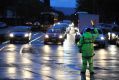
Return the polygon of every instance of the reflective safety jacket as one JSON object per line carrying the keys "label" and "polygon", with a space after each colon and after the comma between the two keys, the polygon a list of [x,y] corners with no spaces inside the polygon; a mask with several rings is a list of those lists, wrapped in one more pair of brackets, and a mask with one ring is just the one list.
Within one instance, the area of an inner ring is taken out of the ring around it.
{"label": "reflective safety jacket", "polygon": [[92,57],[94,54],[94,48],[93,44],[95,40],[98,36],[99,34],[96,28],[94,29],[95,33],[96,34],[92,34],[89,32],[85,32],[81,37],[77,44],[80,49],[82,53],[82,56],[85,57]]}

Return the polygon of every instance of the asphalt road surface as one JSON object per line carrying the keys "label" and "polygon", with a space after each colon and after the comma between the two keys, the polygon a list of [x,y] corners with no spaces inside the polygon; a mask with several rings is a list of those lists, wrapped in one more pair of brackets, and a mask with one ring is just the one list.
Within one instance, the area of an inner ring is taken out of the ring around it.
{"label": "asphalt road surface", "polygon": [[80,74],[82,58],[81,60],[81,53],[78,52],[78,49],[74,42],[70,39],[67,39],[65,40],[63,45],[44,45],[43,42],[43,38],[42,40],[43,34],[41,33],[34,33],[32,38],[33,38],[29,44],[9,44],[9,41],[5,42],[4,43],[0,45],[0,80],[119,80],[119,49],[116,45],[112,45],[110,44],[105,48],[97,48],[95,49],[94,64],[94,69],[95,73],[94,75],[90,75],[88,69],[87,70],[86,75],[82,75]]}

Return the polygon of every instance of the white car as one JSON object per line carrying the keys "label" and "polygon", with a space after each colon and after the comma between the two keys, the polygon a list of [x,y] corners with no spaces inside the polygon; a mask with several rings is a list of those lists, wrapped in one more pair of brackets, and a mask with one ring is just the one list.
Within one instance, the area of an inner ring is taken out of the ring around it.
{"label": "white car", "polygon": [[31,27],[29,26],[17,26],[13,29],[14,30],[10,32],[9,35],[10,43],[19,42],[23,42],[28,43],[31,39]]}

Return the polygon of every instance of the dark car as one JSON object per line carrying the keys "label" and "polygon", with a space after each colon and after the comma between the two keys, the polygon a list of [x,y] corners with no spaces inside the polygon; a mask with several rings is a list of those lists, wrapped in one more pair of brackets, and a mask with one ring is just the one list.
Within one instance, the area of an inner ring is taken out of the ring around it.
{"label": "dark car", "polygon": [[[99,33],[99,35],[96,39],[94,43],[94,46],[105,47],[107,42],[106,37],[103,32],[101,28],[97,28],[97,29]],[[91,33],[94,34],[95,34],[94,29],[95,28],[91,28]],[[87,28],[85,28],[83,32],[84,33],[85,32]]]}
{"label": "dark car", "polygon": [[31,26],[16,26],[9,34],[10,43],[19,42],[23,42],[28,43],[31,39]]}
{"label": "dark car", "polygon": [[69,26],[67,23],[57,23],[52,26],[51,27],[51,28],[56,29],[60,29],[65,32],[66,30]]}
{"label": "dark car", "polygon": [[64,36],[64,32],[61,31],[63,30],[57,29],[49,29],[46,33],[44,37],[44,44],[48,44],[49,42],[56,43],[61,43],[62,44],[64,40],[65,34]]}

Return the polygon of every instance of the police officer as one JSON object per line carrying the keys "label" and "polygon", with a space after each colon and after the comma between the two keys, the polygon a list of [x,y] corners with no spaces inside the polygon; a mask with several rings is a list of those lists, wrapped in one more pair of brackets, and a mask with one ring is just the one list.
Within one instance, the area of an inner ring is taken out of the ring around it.
{"label": "police officer", "polygon": [[85,73],[86,72],[87,64],[88,63],[89,64],[89,68],[90,74],[91,74],[95,73],[93,71],[93,63],[94,49],[93,43],[96,38],[99,34],[97,29],[95,28],[94,27],[95,34],[93,34],[91,33],[91,29],[89,28],[87,28],[86,32],[83,34],[77,44],[81,51],[82,55],[82,68],[81,73]]}

